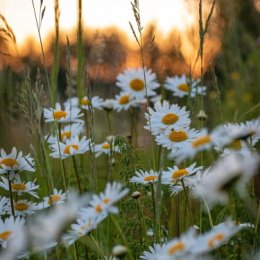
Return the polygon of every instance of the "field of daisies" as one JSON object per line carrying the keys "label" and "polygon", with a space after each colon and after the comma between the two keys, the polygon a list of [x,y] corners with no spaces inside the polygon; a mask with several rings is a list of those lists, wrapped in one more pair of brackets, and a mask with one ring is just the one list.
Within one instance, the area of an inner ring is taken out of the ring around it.
{"label": "field of daisies", "polygon": [[[135,68],[125,68],[116,76],[112,89],[116,96],[97,95],[89,79],[80,56],[76,74],[71,73],[71,50],[68,42],[67,49],[67,70],[66,75],[68,84],[65,101],[52,88],[47,69],[38,70],[35,82],[27,72],[23,82],[18,83],[22,93],[17,114],[23,116],[27,138],[20,142],[24,144],[24,150],[13,145],[11,149],[0,144],[0,260],[28,259],[57,260],[133,260],[137,259],[150,260],[260,260],[260,195],[259,191],[260,157],[259,153],[260,129],[259,103],[254,102],[252,97],[243,99],[242,92],[220,91],[215,74],[211,77],[203,63],[204,42],[211,15],[204,22],[200,18],[200,49],[197,59],[201,61],[199,78],[190,74],[168,75],[161,81],[153,69],[146,66],[139,1],[135,0],[132,4],[134,23],[130,25],[140,51],[140,66]],[[238,85],[243,75],[232,71],[227,82]],[[19,127],[14,119],[11,124],[11,128]],[[242,104],[248,101],[252,102],[247,107]],[[76,89],[70,82],[76,82]],[[203,1],[198,1],[201,9]],[[8,139],[12,144],[12,135]],[[77,50],[81,53],[79,44]],[[42,101],[47,96],[47,102]]]}

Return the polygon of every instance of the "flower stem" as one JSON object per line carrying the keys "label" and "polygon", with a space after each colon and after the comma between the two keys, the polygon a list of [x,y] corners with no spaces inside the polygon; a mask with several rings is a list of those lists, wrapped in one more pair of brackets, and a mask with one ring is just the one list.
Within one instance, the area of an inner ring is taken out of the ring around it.
{"label": "flower stem", "polygon": [[147,235],[147,233],[144,217],[143,212],[141,206],[140,200],[141,199],[137,198],[137,202],[138,212],[140,223],[140,232],[141,236],[140,237],[141,243],[146,242],[146,239],[145,239]]}
{"label": "flower stem", "polygon": [[90,234],[90,237],[93,242],[95,245],[99,253],[101,253],[104,259],[108,259],[107,258],[103,250],[100,246],[98,242],[96,240],[92,234]]}
{"label": "flower stem", "polygon": [[190,220],[192,225],[194,225],[194,222],[191,210],[189,199],[188,195],[183,179],[181,179],[181,181],[185,195],[186,201],[187,201],[188,209]]}
{"label": "flower stem", "polygon": [[87,110],[84,109],[84,117],[86,128],[86,134],[87,138],[90,138],[90,134],[89,123],[89,119]]}
{"label": "flower stem", "polygon": [[155,195],[155,184],[153,184],[151,185],[152,197],[153,208],[154,220],[154,231],[155,235],[154,237],[156,243],[157,237],[157,225],[156,210]]}
{"label": "flower stem", "polygon": [[204,197],[202,197],[202,199],[206,208],[208,214],[209,222],[212,229],[214,225],[213,223],[212,218],[210,211],[210,210],[206,201]]}
{"label": "flower stem", "polygon": [[176,197],[176,227],[177,237],[181,236],[180,235],[180,219],[179,221],[180,211],[179,196],[179,194],[177,194]]}
{"label": "flower stem", "polygon": [[112,135],[112,129],[111,120],[111,116],[110,115],[111,111],[107,110],[109,111],[106,111],[106,115],[108,127],[108,134],[111,135]]}
{"label": "flower stem", "polygon": [[[111,218],[113,223],[119,234],[119,235],[121,238],[124,244],[130,249],[129,245],[120,227],[114,217],[115,216],[110,215]],[[131,260],[134,260],[134,258],[132,254],[131,250],[129,250],[129,256]]]}
{"label": "flower stem", "polygon": [[61,164],[62,174],[63,182],[64,190],[67,191],[66,176],[65,164],[63,158],[62,160],[61,155],[60,142],[62,141],[61,134],[61,123],[58,123],[58,137],[59,135],[58,143],[58,147],[61,160]]}
{"label": "flower stem", "polygon": [[73,166],[74,166],[75,174],[77,179],[78,187],[81,195],[83,193],[82,190],[80,182],[80,180],[77,168],[75,156],[72,156]]}
{"label": "flower stem", "polygon": [[77,251],[75,243],[73,245],[73,256],[74,260],[78,260]]}
{"label": "flower stem", "polygon": [[14,205],[13,197],[12,186],[9,174],[10,174],[9,172],[7,173],[9,188],[9,192],[11,207],[13,217],[15,218],[15,214]]}

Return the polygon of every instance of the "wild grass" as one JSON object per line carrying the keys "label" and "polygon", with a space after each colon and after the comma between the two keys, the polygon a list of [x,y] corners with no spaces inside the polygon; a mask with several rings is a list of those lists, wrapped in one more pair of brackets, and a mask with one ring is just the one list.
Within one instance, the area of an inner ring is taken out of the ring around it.
{"label": "wild grass", "polygon": [[[207,196],[197,199],[193,197],[185,180],[181,179],[179,183],[183,190],[173,197],[167,185],[162,184],[162,171],[177,164],[181,170],[194,162],[206,168],[221,158],[218,150],[200,151],[194,159],[188,158],[181,162],[169,158],[167,149],[157,143],[152,133],[150,114],[145,122],[144,115],[153,104],[149,97],[146,70],[146,50],[155,51],[156,35],[152,35],[148,45],[144,43],[144,29],[142,23],[142,11],[138,0],[131,1],[134,23],[129,23],[138,47],[140,63],[142,69],[146,103],[132,108],[128,111],[117,113],[110,107],[108,97],[102,111],[98,111],[91,101],[87,110],[81,110],[85,128],[83,134],[89,141],[87,152],[71,156],[64,160],[56,159],[50,156],[51,150],[46,140],[52,135],[56,136],[59,156],[62,157],[62,124],[56,121],[50,124],[45,122],[44,108],[54,108],[56,102],[62,102],[58,90],[61,58],[59,18],[60,14],[59,0],[55,0],[55,37],[53,49],[53,61],[51,69],[47,67],[41,31],[42,22],[46,8],[44,0],[40,0],[40,9],[37,11],[33,0],[32,2],[43,62],[35,74],[31,68],[17,79],[12,71],[4,70],[0,71],[0,121],[2,128],[0,136],[1,146],[8,154],[11,146],[17,146],[19,151],[30,152],[35,162],[35,173],[25,173],[23,181],[36,179],[40,187],[38,199],[33,199],[37,204],[46,196],[52,200],[53,188],[61,189],[69,200],[68,193],[72,187],[85,201],[89,200],[88,196],[102,192],[107,183],[119,182],[129,189],[129,194],[117,203],[119,210],[118,214],[111,214],[89,233],[79,237],[71,246],[65,246],[61,241],[62,235],[77,218],[72,205],[66,209],[65,215],[69,215],[61,229],[57,231],[56,238],[59,243],[48,250],[36,251],[23,259],[71,259],[75,260],[92,259],[140,259],[140,255],[155,243],[163,245],[175,237],[179,238],[191,227],[195,228],[198,236],[210,230],[216,225],[230,219],[237,223],[249,223],[250,227],[239,232],[220,247],[208,250],[214,259],[224,260],[257,259],[260,248],[259,232],[260,218],[259,187],[259,163],[255,174],[246,185],[246,196],[239,197],[235,188],[237,179],[231,179],[229,183],[224,183],[220,192],[227,192],[229,200],[226,204],[209,205]],[[204,54],[208,33],[212,24],[214,13],[223,7],[214,0],[210,2],[205,20],[204,1],[198,0],[198,31],[199,47],[195,61],[191,66],[189,78],[187,83],[191,84],[195,66],[200,63],[200,85],[209,85],[206,96],[201,95],[192,100],[191,94],[183,100],[171,96],[164,83],[160,82],[160,103],[165,100],[186,107],[191,113],[192,126],[201,129],[205,127],[212,129],[217,125],[229,122],[239,123],[256,118],[259,114],[259,77],[255,72],[259,67],[258,59],[260,55],[259,48],[252,43],[252,47],[245,57],[240,49],[231,48],[239,34],[234,27],[223,38],[223,46],[214,64],[206,64]],[[79,107],[83,106],[82,97],[93,100],[99,87],[95,81],[89,77],[84,41],[88,38],[83,31],[82,0],[78,0],[77,44],[75,52],[68,36],[66,44],[66,98],[78,97]],[[143,185],[129,182],[138,170],[151,170],[158,172],[158,181]],[[12,188],[11,169],[5,174],[8,178],[9,190],[1,189],[1,196],[10,197],[12,216],[16,215],[15,206],[19,198]],[[0,17],[5,26],[0,32],[4,39],[15,43],[15,34],[3,16]],[[108,153],[96,158],[97,148],[93,144],[102,143],[106,140],[109,149]],[[237,139],[248,142],[250,152],[257,152],[259,142],[254,148],[251,137],[257,133],[251,133]],[[26,231],[30,241],[26,248],[33,251],[30,231]],[[56,206],[52,205],[49,209],[45,209],[46,216],[55,211]],[[76,73],[72,68],[72,59],[76,51]],[[20,137],[18,141],[12,140],[16,127]],[[20,107],[16,110],[12,107],[18,98]],[[162,260],[161,255],[144,259]],[[177,255],[164,259],[185,259]],[[200,255],[196,255],[197,259],[212,259]],[[58,223],[49,223],[54,231]],[[115,251],[118,244],[124,246],[121,250]],[[29,228],[34,217],[28,217]],[[147,124],[151,126],[146,130],[142,127]],[[2,247],[0,251],[1,256],[6,250]],[[186,255],[185,260],[195,258]],[[20,127],[14,122],[23,122]],[[25,199],[31,199],[30,195],[25,195]],[[16,255],[4,260],[15,259]],[[175,252],[177,248],[169,248]],[[77,198],[74,204],[81,200]],[[216,242],[222,238],[215,238]],[[0,55],[9,55],[4,52]]]}

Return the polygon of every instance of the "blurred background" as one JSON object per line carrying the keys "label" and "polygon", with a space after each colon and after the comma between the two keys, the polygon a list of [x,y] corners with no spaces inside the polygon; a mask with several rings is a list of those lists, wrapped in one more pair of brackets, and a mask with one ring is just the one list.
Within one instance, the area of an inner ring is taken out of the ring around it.
{"label": "blurred background", "polygon": [[[208,94],[205,100],[205,111],[210,116],[206,125],[210,127],[227,120],[234,122],[250,119],[259,115],[260,73],[260,0],[217,0],[208,31],[205,38],[204,53],[205,82],[208,87]],[[24,150],[29,149],[28,129],[20,108],[22,88],[30,74],[31,82],[36,82],[37,70],[45,82],[42,54],[32,1],[26,0],[0,0],[0,146],[6,149],[14,146],[23,147]],[[120,91],[115,85],[116,76],[125,69],[141,66],[139,49],[129,25],[129,21],[135,24],[130,2],[126,0],[82,0],[82,31],[84,55],[84,67],[86,68],[93,95],[98,95],[104,98],[112,98]],[[144,27],[145,65],[157,73],[158,81],[162,84],[167,76],[187,74],[196,78],[200,77],[201,67],[200,61],[196,62],[200,42],[199,31],[199,0],[140,0],[141,18]],[[77,31],[79,16],[78,1],[58,0],[34,1],[37,21],[41,21],[40,31],[47,69],[49,74],[53,72],[54,62],[58,62],[57,78],[58,100],[63,102],[67,97],[68,75],[67,64],[68,52],[66,52],[69,41],[71,72],[74,79],[74,95],[75,91],[77,67]],[[202,13],[205,22],[212,4],[212,0],[204,0]],[[96,128],[101,130],[100,137],[105,134],[102,124],[102,113],[97,112]],[[127,135],[127,123],[118,128],[116,134]],[[123,112],[114,116],[114,123],[125,116]],[[45,107],[51,105],[46,96],[44,102]],[[216,107],[220,107],[223,114],[221,119],[219,111]],[[55,59],[57,51],[57,45],[59,52],[59,59]],[[48,84],[43,84],[46,89]]]}

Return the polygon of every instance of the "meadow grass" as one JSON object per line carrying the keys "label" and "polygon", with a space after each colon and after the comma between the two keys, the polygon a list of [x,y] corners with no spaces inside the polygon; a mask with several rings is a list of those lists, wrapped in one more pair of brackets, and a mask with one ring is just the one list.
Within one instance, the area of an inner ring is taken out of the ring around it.
{"label": "meadow grass", "polygon": [[[12,228],[5,223],[0,223],[0,259],[15,259],[19,256],[23,259],[114,259],[182,259],[217,259],[226,260],[259,259],[259,228],[260,214],[259,191],[259,142],[260,136],[259,107],[259,75],[249,71],[258,69],[259,49],[253,43],[247,59],[244,59],[242,51],[229,47],[235,44],[238,33],[235,26],[223,38],[223,47],[214,64],[207,65],[204,55],[208,34],[217,12],[222,6],[213,0],[207,9],[204,1],[198,0],[198,32],[199,46],[196,59],[183,83],[177,85],[188,89],[186,96],[174,96],[166,81],[158,83],[146,68],[146,51],[156,52],[156,35],[152,36],[148,44],[144,44],[144,31],[139,1],[134,0],[131,4],[135,23],[130,23],[140,56],[140,71],[124,71],[120,77],[135,75],[127,84],[132,87],[130,94],[123,93],[118,99],[105,96],[103,100],[97,100],[97,92],[101,97],[106,90],[90,78],[84,46],[85,37],[82,23],[82,1],[78,0],[78,15],[76,56],[68,36],[66,46],[66,90],[67,106],[55,107],[56,103],[65,104],[58,94],[58,79],[61,58],[59,44],[59,1],[55,0],[55,37],[53,49],[53,61],[51,71],[47,66],[41,32],[41,26],[46,6],[44,1],[40,1],[40,10],[36,10],[32,0],[42,56],[42,66],[34,73],[31,68],[25,73],[16,75],[13,71],[7,69],[0,71],[0,102],[1,146],[0,169],[1,177],[7,177],[7,187],[1,184],[1,220],[19,221],[19,214],[27,221],[21,227],[13,222]],[[168,111],[166,123],[156,130],[154,124],[154,111],[165,102],[178,105],[178,109],[185,107],[191,122],[182,128],[171,122],[173,113]],[[188,133],[191,127],[199,130],[210,129],[209,133],[197,132],[195,137],[182,148],[171,148],[160,140],[161,135],[178,144],[182,142],[182,133]],[[181,160],[180,150],[186,148],[188,154],[203,138],[218,139],[209,149],[201,149]],[[17,192],[15,184],[23,185],[35,179],[38,186],[37,190],[38,198],[21,189]],[[157,84],[158,103],[152,100],[150,84]],[[216,127],[229,122],[233,124],[218,135]],[[30,202],[35,203],[31,213],[19,208]],[[200,66],[199,82],[193,79],[195,66]],[[169,168],[181,177],[173,177],[165,184],[169,178],[166,172]],[[189,174],[187,170],[194,164],[204,167]],[[10,153],[13,146],[24,153],[21,158],[14,152]],[[72,133],[73,122],[79,123],[73,131],[80,131],[75,138]],[[77,59],[76,71],[71,67],[74,55]],[[200,93],[202,86],[207,86],[206,96]],[[162,246],[154,252],[149,246],[156,248],[155,243]],[[142,90],[144,95],[138,99],[131,96],[139,95]],[[119,114],[115,109],[118,104],[122,106]],[[139,172],[145,176],[134,179]],[[126,104],[133,104],[127,109],[123,110]],[[168,125],[173,125],[168,135]],[[73,236],[72,243],[66,235]],[[119,76],[115,85],[120,86]],[[231,153],[231,149],[237,149],[236,153]],[[12,232],[17,238],[11,239]],[[73,96],[77,103],[73,105]],[[23,156],[30,151],[30,156]],[[143,253],[150,250],[151,254]]]}

